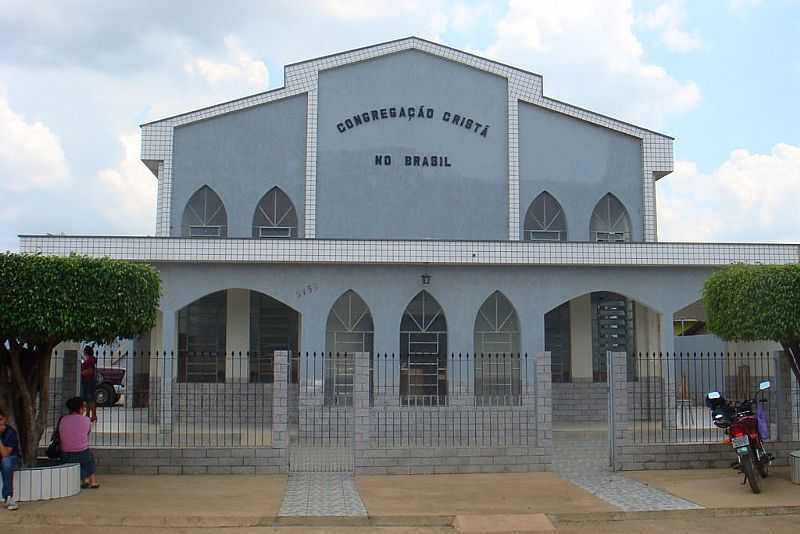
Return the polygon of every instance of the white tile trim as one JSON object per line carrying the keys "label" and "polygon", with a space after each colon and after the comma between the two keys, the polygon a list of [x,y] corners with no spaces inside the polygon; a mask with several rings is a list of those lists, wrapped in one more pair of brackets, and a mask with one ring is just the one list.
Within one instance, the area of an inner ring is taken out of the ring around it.
{"label": "white tile trim", "polygon": [[790,244],[648,243],[621,243],[494,241],[436,241],[291,239],[269,240],[241,239],[207,239],[131,237],[23,236],[19,239],[21,252],[63,256],[74,252],[82,255],[152,262],[222,263],[345,264],[374,264],[397,265],[425,263],[447,265],[520,265],[649,266],[722,266],[734,263],[787,264],[800,263],[800,245]]}

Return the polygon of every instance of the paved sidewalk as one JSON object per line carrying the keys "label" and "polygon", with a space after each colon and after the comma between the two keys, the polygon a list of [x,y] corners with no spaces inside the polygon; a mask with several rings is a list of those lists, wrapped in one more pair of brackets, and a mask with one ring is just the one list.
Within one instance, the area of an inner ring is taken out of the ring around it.
{"label": "paved sidewalk", "polygon": [[599,498],[624,511],[650,511],[683,510],[702,508],[696,502],[675,496],[656,487],[652,487],[625,474],[611,472],[608,466],[608,439],[603,433],[589,432],[582,434],[578,432],[554,432],[554,451],[553,470],[566,480],[588,491]]}
{"label": "paved sidewalk", "polygon": [[615,511],[613,507],[584,490],[561,479],[555,473],[531,473],[432,475],[356,476],[356,485],[370,516],[398,516],[451,515],[563,513],[567,512],[584,513]]}
{"label": "paved sidewalk", "polygon": [[791,483],[789,467],[779,467],[771,466],[769,478],[761,479],[762,494],[753,494],[748,484],[742,484],[743,475],[731,469],[710,469],[628,472],[627,476],[651,487],[660,489],[676,496],[695,502],[704,507],[711,508],[745,508],[795,506],[800,506],[800,485]]}
{"label": "paved sidewalk", "polygon": [[332,517],[337,516],[367,516],[367,511],[353,483],[353,477],[351,473],[291,473],[289,477],[287,488],[280,510],[280,516],[299,516],[303,517],[320,516]]}

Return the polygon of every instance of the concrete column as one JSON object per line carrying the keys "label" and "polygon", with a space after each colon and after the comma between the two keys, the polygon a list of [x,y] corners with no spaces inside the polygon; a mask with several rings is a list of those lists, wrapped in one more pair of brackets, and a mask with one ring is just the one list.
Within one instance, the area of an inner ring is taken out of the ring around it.
{"label": "concrete column", "polygon": [[289,351],[275,351],[273,361],[273,373],[274,377],[272,407],[272,448],[280,451],[282,471],[288,472],[288,447],[289,443],[288,424],[288,368],[290,355]]}
{"label": "concrete column", "polygon": [[[153,402],[152,393],[155,386],[159,416],[158,417],[160,433],[164,435],[171,434],[173,418],[173,385],[177,375],[177,331],[176,318],[177,312],[171,309],[164,309],[162,319],[162,331],[163,351],[154,355],[157,373],[155,381],[151,381],[151,405]],[[168,435],[163,437],[168,440]]]}
{"label": "concrete column", "polygon": [[249,382],[249,377],[250,325],[250,291],[245,289],[227,289],[226,294],[226,382]]}
{"label": "concrete column", "polygon": [[623,452],[626,441],[630,439],[627,388],[628,388],[627,353],[623,352],[608,352],[609,386],[609,444],[610,464],[613,471],[619,471],[623,469]]}
{"label": "concrete column", "polygon": [[354,458],[355,466],[363,465],[366,456],[366,452],[369,447],[370,431],[370,390],[369,385],[370,353],[360,352],[354,354],[353,400],[354,418]]}
{"label": "concrete column", "polygon": [[570,301],[570,335],[571,357],[571,374],[574,380],[591,382],[593,378],[592,357],[592,328],[591,297],[587,294]]}
{"label": "concrete column", "polygon": [[[552,464],[553,447],[552,442],[552,390],[551,353],[546,351],[535,354],[535,364],[530,366],[535,368],[535,388],[528,387],[523,389],[523,405],[531,408],[535,407],[534,424],[528,428],[535,431],[535,437],[529,434],[529,448],[538,447],[545,457],[544,463],[548,466]],[[531,417],[529,414],[529,422]]]}
{"label": "concrete column", "polygon": [[793,392],[792,390],[794,381],[789,360],[789,356],[783,351],[775,351],[774,354],[775,381],[772,385],[774,392],[774,400],[776,404],[777,419],[776,424],[777,435],[771,436],[772,440],[781,441],[792,441],[795,439],[793,422],[798,415],[794,412],[797,408],[793,406]]}
{"label": "concrete column", "polygon": [[664,389],[663,396],[664,415],[662,424],[664,432],[669,436],[676,432],[678,415],[677,396],[679,384],[676,369],[676,361],[674,355],[674,344],[673,313],[670,309],[662,312],[660,316],[660,350],[662,354],[660,359],[661,363],[662,380]]}

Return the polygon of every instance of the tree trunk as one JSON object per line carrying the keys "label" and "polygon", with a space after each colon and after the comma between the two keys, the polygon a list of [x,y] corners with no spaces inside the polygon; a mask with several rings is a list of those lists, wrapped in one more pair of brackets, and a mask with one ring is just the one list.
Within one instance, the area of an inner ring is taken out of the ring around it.
{"label": "tree trunk", "polygon": [[788,356],[791,364],[792,370],[798,383],[800,383],[800,341],[782,341],[781,344]]}
{"label": "tree trunk", "polygon": [[47,423],[49,391],[50,357],[51,345],[47,343],[31,348],[23,347],[13,342],[7,354],[10,365],[10,378],[12,398],[11,409],[20,439],[20,446],[23,464],[30,466],[35,464],[38,445]]}

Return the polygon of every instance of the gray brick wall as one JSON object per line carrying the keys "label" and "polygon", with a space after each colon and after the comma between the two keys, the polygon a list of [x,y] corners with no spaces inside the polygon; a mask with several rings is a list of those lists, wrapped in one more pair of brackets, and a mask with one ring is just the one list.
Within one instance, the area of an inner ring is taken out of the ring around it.
{"label": "gray brick wall", "polygon": [[[703,468],[722,468],[729,467],[731,463],[736,461],[736,455],[730,445],[718,443],[714,444],[691,444],[643,445],[625,444],[621,449],[621,454],[618,459],[624,470],[686,469]],[[765,444],[768,452],[772,453],[775,457],[774,465],[787,465],[790,451],[800,449],[800,441],[787,441],[785,442],[769,442]]]}
{"label": "gray brick wall", "polygon": [[437,473],[528,472],[549,470],[550,462],[549,452],[543,448],[531,447],[498,447],[494,448],[410,448],[388,449],[369,449],[356,459],[355,473],[360,474],[432,474]]}
{"label": "gray brick wall", "polygon": [[158,448],[143,448],[131,449],[116,448],[112,449],[94,449],[98,472],[102,474],[255,474],[281,473],[286,471],[285,450],[266,448],[200,448],[180,449]]}

